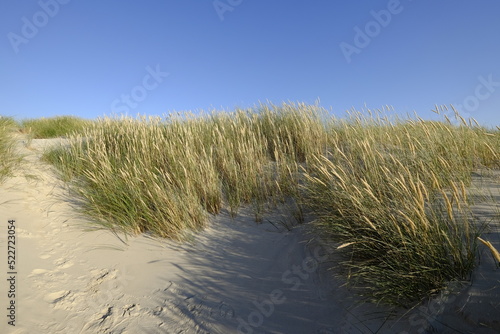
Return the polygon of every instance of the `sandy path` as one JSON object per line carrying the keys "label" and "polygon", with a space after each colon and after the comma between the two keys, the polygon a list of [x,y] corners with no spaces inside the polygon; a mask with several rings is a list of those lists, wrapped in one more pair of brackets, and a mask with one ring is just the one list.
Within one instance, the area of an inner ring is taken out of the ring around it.
{"label": "sandy path", "polygon": [[[371,305],[355,306],[356,299],[326,272],[326,262],[333,260],[329,250],[317,244],[309,244],[303,225],[289,231],[276,223],[290,218],[278,210],[268,218],[274,223],[255,224],[251,215],[243,210],[235,220],[224,213],[215,218],[210,227],[183,245],[142,236],[128,239],[127,245],[107,231],[82,232],[86,220],[77,217],[69,202],[60,199],[66,193],[48,166],[40,163],[39,158],[44,146],[53,144],[55,140],[34,140],[29,149],[20,143],[19,150],[27,156],[25,166],[0,187],[0,258],[7,258],[6,236],[9,219],[14,219],[16,227],[16,327],[10,326],[7,318],[9,302],[4,296],[9,289],[7,266],[3,264],[0,286],[2,317],[0,323],[0,333],[288,333],[315,333],[322,334],[345,333],[423,333],[431,326],[445,332],[454,326],[464,327],[464,332],[488,333],[495,324],[487,320],[483,329],[469,324],[477,314],[479,295],[484,293],[485,281],[490,287],[488,305],[482,304],[483,309],[498,314],[498,271],[485,251],[482,256],[484,268],[478,274],[489,273],[489,277],[476,280],[484,285],[472,285],[455,297],[443,297],[436,302],[422,306],[427,309],[417,309],[398,320],[386,321],[387,310]],[[492,230],[489,240],[499,247],[498,226]],[[491,205],[484,204],[482,218],[491,213]]]}

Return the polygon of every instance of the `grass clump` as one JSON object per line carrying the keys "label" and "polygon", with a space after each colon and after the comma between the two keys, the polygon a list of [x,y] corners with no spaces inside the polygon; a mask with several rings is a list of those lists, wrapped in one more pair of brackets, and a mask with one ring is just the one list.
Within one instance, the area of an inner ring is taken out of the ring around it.
{"label": "grass clump", "polygon": [[13,168],[21,160],[17,156],[14,151],[14,145],[13,134],[18,125],[13,118],[0,116],[0,183],[11,173]]}
{"label": "grass clump", "polygon": [[37,139],[55,138],[57,137],[66,136],[73,132],[80,132],[92,122],[73,116],[58,116],[56,117],[48,118],[28,119],[21,121],[22,132],[28,133],[32,138]]}
{"label": "grass clump", "polygon": [[448,122],[425,121],[420,118],[401,120],[352,112],[347,119],[331,118],[322,108],[300,104],[278,105],[262,105],[254,109],[194,116],[188,114],[157,118],[105,118],[91,124],[81,132],[69,135],[69,146],[55,149],[45,155],[46,159],[54,163],[82,203],[83,211],[104,227],[129,233],[149,232],[159,236],[182,240],[189,233],[205,227],[210,214],[219,214],[225,207],[235,216],[242,205],[252,205],[257,221],[261,221],[266,210],[276,204],[293,202],[301,221],[307,212],[315,218],[311,225],[332,244],[345,246],[339,250],[346,256],[342,266],[350,283],[374,301],[405,304],[442,288],[447,281],[465,279],[474,266],[478,227],[474,225],[468,207],[467,189],[474,169],[484,167],[499,168],[500,134],[468,123],[456,126]]}
{"label": "grass clump", "polygon": [[[210,197],[209,190],[204,190],[207,196],[200,200],[193,194],[203,180],[190,177],[192,169],[202,163],[201,156],[195,156],[198,160],[190,160],[194,154],[196,139],[191,136],[183,136],[175,126],[167,128],[156,119],[143,120],[123,119],[104,119],[97,122],[87,129],[80,135],[72,135],[70,147],[66,149],[60,148],[47,154],[46,158],[56,164],[67,179],[72,179],[73,191],[82,200],[83,210],[105,227],[130,233],[150,232],[158,236],[182,239],[184,231],[191,229],[195,230],[204,226],[205,216],[203,205],[216,211],[218,199]],[[210,166],[205,166],[199,176],[210,178]]]}
{"label": "grass clump", "polygon": [[473,170],[482,166],[498,164],[498,144],[488,131],[467,127],[455,127],[445,123],[412,120],[391,122],[386,119],[364,118],[358,113],[349,118],[332,125],[333,138],[328,154],[316,157],[308,166],[307,183],[304,187],[309,208],[317,217],[315,225],[320,232],[332,241],[341,244],[346,260],[342,263],[351,284],[373,301],[404,305],[440,289],[450,280],[465,280],[475,265],[476,238],[479,234],[479,227],[474,224],[469,211],[466,188]]}
{"label": "grass clump", "polygon": [[[242,204],[253,205],[256,220],[261,220],[266,208],[297,192],[298,186],[297,180],[298,162],[306,157],[305,149],[298,158],[294,142],[285,140],[295,134],[291,129],[273,133],[268,130],[278,128],[283,119],[281,112],[270,113],[264,117],[250,111],[239,110],[229,114],[215,113],[196,117],[186,114],[161,118],[106,118],[93,123],[81,133],[71,135],[69,147],[56,149],[46,153],[45,158],[56,165],[65,179],[71,182],[73,190],[82,201],[84,210],[104,226],[133,233],[150,232],[159,236],[180,239],[184,238],[186,231],[196,230],[205,226],[208,214],[217,214],[226,205],[234,216]],[[290,124],[315,123],[311,113],[297,113],[289,119]],[[317,126],[318,136],[326,136],[326,132]],[[273,143],[272,151],[269,143]]]}

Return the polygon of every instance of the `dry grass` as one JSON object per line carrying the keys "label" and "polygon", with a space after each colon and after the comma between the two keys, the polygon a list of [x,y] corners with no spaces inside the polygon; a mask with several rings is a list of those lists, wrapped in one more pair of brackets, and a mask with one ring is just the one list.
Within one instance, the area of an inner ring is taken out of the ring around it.
{"label": "dry grass", "polygon": [[359,292],[377,301],[404,304],[428,293],[441,289],[446,281],[466,279],[474,265],[476,240],[479,230],[472,222],[466,188],[470,181],[471,172],[476,168],[487,166],[493,167],[498,165],[498,137],[481,128],[457,127],[444,123],[415,120],[390,122],[386,119],[365,118],[358,113],[349,118],[332,124],[332,139],[328,155],[320,155],[308,164],[307,183],[304,187],[310,210],[318,217],[315,224],[321,233],[346,246],[341,249],[346,255],[346,260],[343,264],[352,285],[361,288]]}
{"label": "dry grass", "polygon": [[[298,137],[291,126],[305,130],[301,124],[314,123],[313,113],[300,114],[285,120],[290,126],[283,125],[284,118],[289,116],[286,111],[272,113],[263,111],[261,115],[241,110],[230,114],[218,113],[200,116],[184,115],[170,116],[166,119],[152,118],[133,119],[129,118],[111,119],[102,119],[93,124],[82,133],[71,136],[69,149],[60,148],[46,154],[46,158],[57,165],[65,178],[72,181],[72,189],[82,201],[84,210],[104,226],[133,233],[151,232],[159,236],[182,240],[186,233],[204,227],[207,222],[207,214],[216,214],[226,206],[234,216],[242,204],[253,205],[256,220],[260,220],[267,207],[283,200],[292,193],[297,193],[297,182],[298,162],[307,158],[313,148],[295,144]],[[283,107],[272,107],[278,110]]]}
{"label": "dry grass", "polygon": [[14,146],[13,133],[18,126],[16,122],[11,118],[0,116],[0,182],[4,180],[7,176],[11,174],[12,170],[16,164],[20,162],[20,157],[17,156],[14,151]]}
{"label": "dry grass", "polygon": [[104,227],[131,233],[149,232],[159,236],[182,240],[190,233],[206,226],[209,214],[217,214],[226,207],[234,216],[242,205],[252,205],[257,222],[261,220],[267,209],[278,203],[294,201],[299,222],[307,211],[316,219],[310,225],[333,243],[345,245],[339,250],[347,256],[341,266],[346,269],[348,282],[375,301],[404,304],[441,288],[447,280],[464,280],[473,268],[478,229],[471,220],[466,190],[473,170],[480,167],[499,168],[500,133],[469,124],[454,126],[447,122],[431,122],[418,119],[392,120],[376,115],[367,116],[354,112],[346,119],[333,119],[317,106],[283,104],[279,106],[263,105],[254,110],[238,110],[232,113],[170,116],[166,119],[152,118],[133,119],[127,118],[102,119],[94,123],[82,133],[70,136],[70,146],[49,152],[45,157],[56,165],[82,203],[82,209]]}

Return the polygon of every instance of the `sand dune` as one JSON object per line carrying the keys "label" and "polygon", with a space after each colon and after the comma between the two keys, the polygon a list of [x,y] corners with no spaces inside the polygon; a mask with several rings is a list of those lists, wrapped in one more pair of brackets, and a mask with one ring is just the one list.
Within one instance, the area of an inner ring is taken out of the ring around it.
{"label": "sand dune", "polygon": [[[15,175],[0,186],[0,257],[7,258],[7,228],[9,220],[15,220],[16,238],[16,274],[9,275],[7,265],[3,265],[4,278],[0,279],[1,308],[4,313],[0,322],[0,333],[306,333],[426,333],[434,330],[441,333],[500,333],[500,272],[487,248],[480,246],[480,263],[469,285],[455,287],[452,293],[442,293],[434,299],[412,310],[392,310],[371,304],[359,304],[359,300],[326,270],[336,260],[334,251],[317,240],[311,241],[305,225],[287,229],[278,221],[292,221],[283,207],[268,215],[269,222],[256,225],[250,213],[244,210],[234,219],[226,212],[214,218],[210,227],[183,244],[142,236],[125,238],[103,230],[83,231],[88,222],[77,214],[63,184],[56,179],[52,169],[38,160],[44,148],[58,140],[34,140],[26,145],[19,141],[19,151],[26,155],[25,162]],[[497,175],[476,177],[476,194],[490,194],[475,207],[476,217],[490,225],[483,237],[500,250],[500,182]],[[15,275],[15,298],[5,298],[10,287],[8,278]],[[11,299],[15,302],[15,326],[9,325],[9,305]]]}

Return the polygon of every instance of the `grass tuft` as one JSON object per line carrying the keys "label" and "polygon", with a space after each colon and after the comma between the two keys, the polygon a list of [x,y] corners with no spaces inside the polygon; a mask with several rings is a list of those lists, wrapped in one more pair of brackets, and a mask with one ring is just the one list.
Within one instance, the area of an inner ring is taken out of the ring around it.
{"label": "grass tuft", "polygon": [[6,177],[10,175],[13,169],[20,161],[20,157],[17,156],[14,151],[14,145],[13,134],[18,126],[14,119],[9,117],[0,116],[0,182],[2,182]]}
{"label": "grass tuft", "polygon": [[58,117],[33,119],[28,119],[21,121],[21,131],[28,134],[35,139],[42,139],[66,136],[73,132],[80,132],[92,122],[73,116],[56,116]]}

